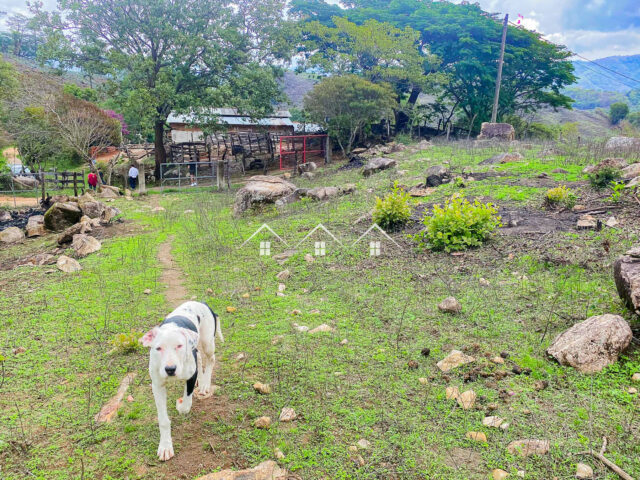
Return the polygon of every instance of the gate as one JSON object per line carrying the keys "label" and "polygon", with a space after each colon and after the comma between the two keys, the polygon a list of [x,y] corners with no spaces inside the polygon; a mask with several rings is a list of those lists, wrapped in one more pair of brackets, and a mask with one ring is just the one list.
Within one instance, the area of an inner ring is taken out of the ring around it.
{"label": "gate", "polygon": [[295,136],[281,136],[279,140],[279,150],[280,170],[289,169],[296,169],[299,164],[305,163],[312,158],[318,158],[323,160],[328,163],[327,135],[299,135]]}

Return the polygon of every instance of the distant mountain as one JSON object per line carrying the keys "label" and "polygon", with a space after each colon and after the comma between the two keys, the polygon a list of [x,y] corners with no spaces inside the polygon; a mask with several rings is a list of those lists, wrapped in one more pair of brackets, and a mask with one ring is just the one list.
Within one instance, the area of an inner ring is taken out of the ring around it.
{"label": "distant mountain", "polygon": [[622,77],[591,63],[582,60],[573,62],[575,69],[575,75],[580,79],[572,87],[588,90],[600,90],[604,91],[626,93],[633,89],[640,89],[640,55],[635,55],[631,56],[616,56],[603,58],[594,60],[595,63],[638,81],[636,82],[628,78]]}
{"label": "distant mountain", "polygon": [[289,107],[302,108],[304,96],[309,92],[318,81],[318,78],[314,78],[314,76],[309,74],[300,74],[287,70],[280,82],[281,82],[282,88],[287,97],[287,103]]}

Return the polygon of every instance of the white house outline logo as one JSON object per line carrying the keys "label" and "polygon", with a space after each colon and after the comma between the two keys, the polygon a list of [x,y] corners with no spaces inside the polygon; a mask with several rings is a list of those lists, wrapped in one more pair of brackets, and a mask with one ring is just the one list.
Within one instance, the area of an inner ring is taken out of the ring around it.
{"label": "white house outline logo", "polygon": [[[320,229],[326,233],[336,242],[341,246],[344,246],[340,240],[321,223],[320,223],[315,227],[301,240],[295,245],[296,249],[318,230]],[[322,241],[316,241],[314,245],[315,249],[315,256],[326,256],[326,242]]]}
{"label": "white house outline logo", "polygon": [[[244,247],[248,242],[265,229],[278,239],[281,242],[286,246],[289,247],[288,243],[277,234],[268,224],[264,223],[246,240],[237,248],[240,249]],[[260,256],[271,256],[271,241],[261,241],[259,251]]]}
{"label": "white house outline logo", "polygon": [[[381,233],[384,237],[390,241],[398,248],[402,251],[402,247],[392,238],[375,222],[371,227],[364,232],[350,247],[355,247],[357,243],[361,241],[365,237],[374,230],[376,230]],[[369,252],[370,256],[377,256],[381,255],[381,242],[374,240],[369,242]]]}

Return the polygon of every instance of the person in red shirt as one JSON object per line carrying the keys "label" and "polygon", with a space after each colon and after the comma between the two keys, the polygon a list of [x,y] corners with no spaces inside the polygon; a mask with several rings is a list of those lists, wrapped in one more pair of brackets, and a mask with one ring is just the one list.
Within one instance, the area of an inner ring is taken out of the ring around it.
{"label": "person in red shirt", "polygon": [[97,186],[97,176],[95,173],[91,172],[88,175],[88,180],[89,188],[93,190],[96,190]]}

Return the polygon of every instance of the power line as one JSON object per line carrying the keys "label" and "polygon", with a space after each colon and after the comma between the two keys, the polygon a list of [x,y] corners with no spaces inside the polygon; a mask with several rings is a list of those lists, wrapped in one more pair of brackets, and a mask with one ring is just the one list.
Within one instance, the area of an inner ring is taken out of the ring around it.
{"label": "power line", "polygon": [[621,73],[614,70],[598,63],[594,61],[588,59],[576,53],[572,52],[576,56],[584,60],[611,72],[634,82],[640,85],[640,81]]}

